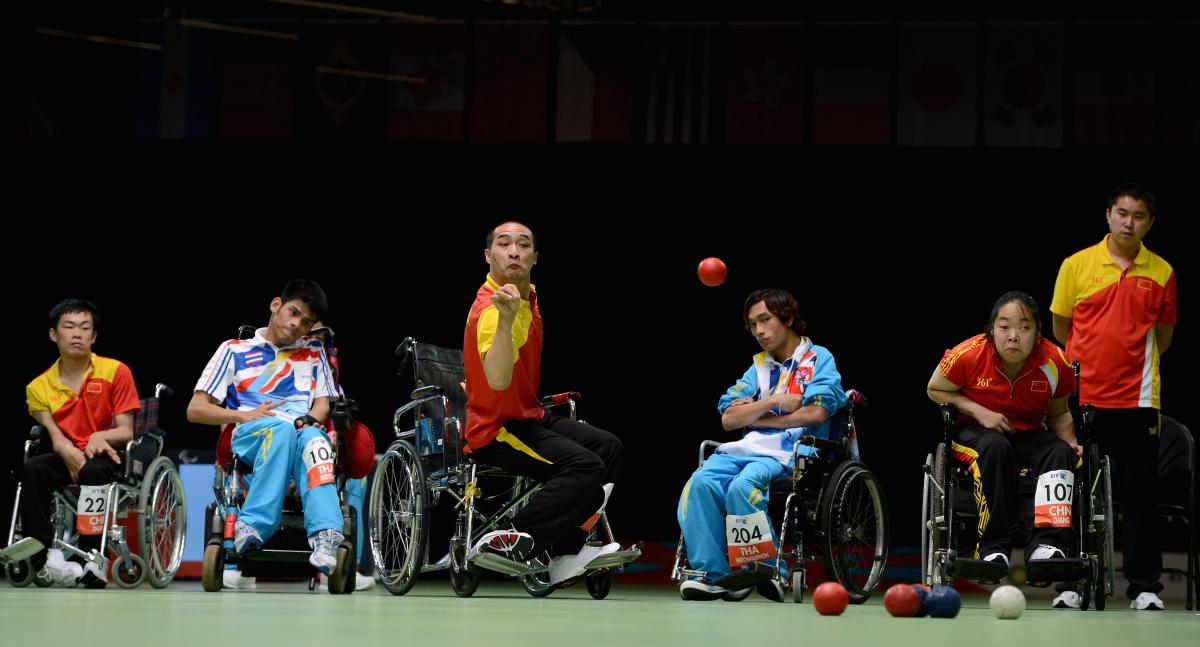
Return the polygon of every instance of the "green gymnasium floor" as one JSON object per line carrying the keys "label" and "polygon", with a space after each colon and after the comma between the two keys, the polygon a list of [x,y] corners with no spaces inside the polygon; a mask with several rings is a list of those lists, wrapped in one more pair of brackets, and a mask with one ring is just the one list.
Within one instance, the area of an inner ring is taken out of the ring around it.
{"label": "green gymnasium floor", "polygon": [[593,601],[581,585],[557,592],[542,600],[529,597],[515,581],[486,581],[473,598],[457,599],[443,580],[423,580],[406,596],[394,597],[380,586],[345,597],[319,591],[309,592],[303,583],[261,583],[258,591],[205,593],[195,581],[177,581],[161,592],[144,586],[128,592],[111,586],[103,591],[28,588],[16,589],[0,581],[0,623],[3,627],[3,644],[14,647],[162,645],[172,647],[207,647],[215,645],[398,645],[487,647],[584,644],[605,647],[687,645],[721,647],[772,647],[786,645],[884,645],[1032,647],[1036,645],[1190,646],[1200,644],[1200,616],[1185,610],[1181,601],[1167,601],[1172,610],[1164,612],[1132,612],[1122,600],[1113,600],[1105,612],[1044,609],[1046,600],[1031,597],[1032,607],[1017,621],[1000,621],[991,616],[985,597],[967,597],[957,619],[890,618],[878,594],[865,606],[852,606],[840,617],[820,617],[809,602],[776,604],[754,595],[743,603],[682,601],[672,587],[621,584],[619,577],[608,600]]}

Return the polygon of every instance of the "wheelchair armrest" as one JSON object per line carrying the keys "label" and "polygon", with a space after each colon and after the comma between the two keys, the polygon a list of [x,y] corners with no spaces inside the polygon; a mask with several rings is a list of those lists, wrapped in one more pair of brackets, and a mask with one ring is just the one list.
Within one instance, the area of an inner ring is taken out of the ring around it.
{"label": "wheelchair armrest", "polygon": [[169,386],[164,383],[157,383],[155,387],[155,398],[160,399],[164,397],[174,397],[174,390]]}
{"label": "wheelchair armrest", "polygon": [[357,412],[357,406],[355,401],[347,398],[336,398],[332,404],[330,415],[332,426],[339,434],[340,440],[340,434],[349,430],[352,424],[353,413]]}
{"label": "wheelchair armrest", "polygon": [[1095,405],[1089,403],[1080,405],[1081,415],[1083,419],[1082,423],[1086,425],[1092,424],[1095,412]]}
{"label": "wheelchair armrest", "polygon": [[699,457],[698,466],[702,466],[705,459],[705,450],[710,447],[714,449],[714,450],[722,444],[721,442],[712,440],[703,440],[699,447]]}
{"label": "wheelchair armrest", "polygon": [[952,403],[945,403],[940,405],[940,408],[943,424],[948,428],[954,425],[955,419],[957,415],[957,408]]}
{"label": "wheelchair armrest", "polygon": [[544,407],[561,406],[581,398],[581,393],[572,391],[546,396],[541,399],[541,403]]}
{"label": "wheelchair armrest", "polygon": [[843,451],[846,449],[843,443],[821,438],[807,434],[803,434],[796,441],[795,448],[802,445],[813,447],[819,449],[824,449],[834,451]]}
{"label": "wheelchair armrest", "polygon": [[433,385],[422,387],[416,389],[411,392],[410,397],[411,400],[417,400],[428,397],[433,395],[440,396],[444,395],[444,391],[441,386]]}
{"label": "wheelchair armrest", "polygon": [[402,417],[410,411],[424,404],[436,401],[442,401],[444,397],[440,391],[440,387],[425,387],[426,389],[433,388],[438,389],[438,392],[410,401],[395,411],[393,418],[393,425],[394,431],[398,434],[402,432]]}
{"label": "wheelchair armrest", "polygon": [[29,439],[36,442],[45,434],[45,430],[42,426],[38,425],[33,425],[30,431],[29,435]]}

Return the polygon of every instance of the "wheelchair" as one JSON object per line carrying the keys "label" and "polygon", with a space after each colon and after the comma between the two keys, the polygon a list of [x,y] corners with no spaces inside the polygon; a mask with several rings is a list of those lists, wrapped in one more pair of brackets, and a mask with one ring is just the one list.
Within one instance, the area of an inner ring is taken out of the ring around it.
{"label": "wheelchair", "polygon": [[[161,455],[165,432],[157,427],[161,397],[174,395],[172,389],[161,383],[156,385],[154,398],[141,399],[135,419],[134,437],[124,448],[122,465],[125,471],[105,487],[103,498],[84,500],[86,510],[103,514],[100,550],[83,551],[77,547],[80,535],[76,527],[76,512],[79,508],[80,488],[74,484],[52,493],[51,521],[54,532],[53,546],[97,565],[103,573],[108,573],[110,565],[112,577],[120,588],[135,588],[147,579],[154,588],[164,588],[171,582],[181,563],[185,544],[187,515],[185,491],[177,469],[169,458]],[[6,548],[0,555],[11,584],[20,588],[37,581],[28,558],[46,548],[35,538],[23,538],[19,513],[21,486],[18,482]],[[24,447],[24,460],[44,451],[45,429],[35,424]],[[131,549],[122,520],[128,520],[132,512],[136,517],[137,552]]]}
{"label": "wheelchair", "polygon": [[[598,557],[588,564],[583,576],[551,586],[546,553],[519,562],[485,552],[467,560],[468,551],[479,537],[508,521],[540,487],[538,483],[480,463],[462,451],[466,402],[462,351],[420,343],[409,337],[397,349],[401,376],[412,370],[417,388],[411,393],[410,401],[395,411],[393,425],[397,438],[387,449],[373,474],[368,506],[370,545],[379,580],[393,595],[405,595],[422,573],[448,571],[452,590],[460,597],[470,597],[477,589],[484,569],[518,578],[527,593],[541,598],[583,579],[592,598],[604,599],[611,590],[613,576],[641,555],[641,544]],[[453,518],[447,553],[436,561],[430,561],[431,525],[438,512]],[[544,407],[566,407],[574,420],[579,393],[571,392],[542,398]],[[588,541],[615,542],[614,536],[605,513],[589,533]],[[404,423],[411,413],[412,426]]]}
{"label": "wheelchair", "polygon": [[[746,568],[714,581],[715,585],[741,589],[751,583],[773,578],[791,595],[794,602],[801,603],[807,586],[807,561],[822,558],[828,578],[846,587],[851,603],[861,604],[867,601],[878,586],[885,570],[890,544],[887,505],[882,486],[875,474],[860,460],[854,407],[865,407],[868,401],[861,392],[852,389],[846,393],[848,401],[830,420],[830,440],[804,433],[793,445],[793,473],[775,480],[771,486],[772,492],[787,493],[778,536],[780,545],[773,565],[752,561]],[[681,533],[672,570],[672,580],[677,584],[688,578],[707,578],[707,573],[689,567],[684,538]],[[714,449],[722,443],[705,439],[699,448],[699,465],[703,465],[709,449]],[[790,580],[783,580],[781,567],[786,559],[791,575]],[[813,455],[801,454],[802,446],[819,450]],[[725,586],[727,582],[736,577],[740,584]]]}
{"label": "wheelchair", "polygon": [[[311,553],[299,495],[293,493],[284,497],[282,523],[261,548],[239,555],[234,548],[234,528],[247,492],[243,478],[253,472],[253,466],[244,462],[231,449],[233,425],[225,425],[218,440],[213,487],[215,502],[207,506],[205,513],[205,547],[202,565],[202,585],[205,592],[221,591],[226,564],[236,565],[245,577],[308,578],[309,591],[316,588],[318,571],[307,560]],[[345,458],[347,454],[346,439],[358,407],[353,400],[338,396],[330,401],[332,426],[338,432],[333,457],[335,481],[343,522],[343,541],[337,549],[337,563],[327,580],[330,594],[351,594],[355,588],[357,520],[355,509],[348,504],[346,492]],[[252,339],[256,327],[244,325],[238,331],[238,339]]]}
{"label": "wheelchair", "polygon": [[[965,466],[956,462],[948,451],[955,432],[957,411],[952,404],[942,404],[940,408],[943,425],[943,439],[934,452],[925,458],[922,502],[921,567],[923,581],[927,586],[949,585],[957,578],[994,583],[1008,575],[1008,567],[1002,562],[991,562],[964,557],[976,554],[978,510]],[[1089,431],[1094,412],[1093,404],[1081,404],[1078,408],[1077,442],[1085,448],[1076,475],[1072,496],[1075,557],[1041,560],[1027,567],[1027,581],[1040,583],[1065,582],[1073,584],[1081,597],[1080,610],[1086,610],[1094,603],[1096,610],[1104,610],[1107,598],[1114,596],[1115,578],[1112,487],[1109,460],[1090,439]],[[1036,475],[1018,465],[1026,473],[1017,479],[1017,492],[1024,512],[1018,516],[1030,524]],[[1077,361],[1072,367],[1078,381],[1079,369]],[[1063,547],[1067,555],[1073,551]]]}

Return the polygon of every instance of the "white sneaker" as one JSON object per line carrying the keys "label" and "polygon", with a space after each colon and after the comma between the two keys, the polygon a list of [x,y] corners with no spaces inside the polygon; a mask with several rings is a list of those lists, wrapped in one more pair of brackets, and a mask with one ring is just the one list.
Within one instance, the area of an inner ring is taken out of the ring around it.
{"label": "white sneaker", "polygon": [[240,591],[252,591],[256,589],[256,578],[244,576],[240,570],[228,569],[223,572],[222,583],[222,588]]}
{"label": "white sneaker", "polygon": [[1053,600],[1052,607],[1056,609],[1079,609],[1081,605],[1081,598],[1080,594],[1074,591],[1063,591]]}
{"label": "white sneaker", "polygon": [[1031,561],[1047,559],[1058,559],[1065,558],[1065,555],[1061,549],[1047,544],[1040,544],[1030,555],[1027,561]]}
{"label": "white sneaker", "polygon": [[998,561],[1002,561],[1006,567],[1009,566],[1009,559],[1007,555],[1002,552],[996,552],[986,555],[982,560],[991,562]]}
{"label": "white sneaker", "polygon": [[343,534],[335,529],[322,529],[308,539],[313,551],[309,558],[310,564],[325,575],[329,575],[337,565],[337,551],[344,538]]}
{"label": "white sneaker", "polygon": [[[375,581],[373,577],[356,572],[355,575],[355,591],[364,591],[370,589],[375,585]],[[328,590],[328,578],[325,576],[321,576],[318,586],[319,590]]]}
{"label": "white sneaker", "polygon": [[551,561],[549,567],[550,584],[555,585],[564,581],[584,574],[587,564],[599,556],[616,552],[620,547],[619,543],[614,542],[601,546],[595,546],[585,545],[577,554],[554,557]]}
{"label": "white sneaker", "polygon": [[39,575],[43,580],[47,580],[54,585],[72,588],[76,586],[78,581],[83,575],[83,567],[77,563],[67,561],[60,549],[52,548],[47,551],[46,561]]}
{"label": "white sneaker", "polygon": [[1165,606],[1161,599],[1154,593],[1148,592],[1143,592],[1136,597],[1131,603],[1130,608],[1137,610],[1154,610],[1161,611],[1165,609]]}
{"label": "white sneaker", "polygon": [[355,591],[364,591],[372,588],[375,584],[375,579],[371,576],[356,572],[355,575]]}
{"label": "white sneaker", "polygon": [[244,555],[250,551],[261,547],[264,543],[260,534],[251,526],[239,518],[235,524],[234,549],[240,555]]}

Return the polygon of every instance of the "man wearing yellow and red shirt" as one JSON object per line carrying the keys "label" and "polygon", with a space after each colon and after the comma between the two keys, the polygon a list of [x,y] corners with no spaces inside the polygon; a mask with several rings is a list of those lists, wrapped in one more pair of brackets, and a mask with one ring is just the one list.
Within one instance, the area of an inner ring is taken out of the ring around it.
{"label": "man wearing yellow and red shirt", "polygon": [[1071,544],[1073,472],[1080,452],[1066,398],[1075,390],[1075,377],[1062,351],[1041,334],[1040,314],[1036,302],[1026,293],[1014,291],[1002,295],[994,304],[985,333],[973,337],[946,351],[927,387],[928,396],[938,404],[951,403],[959,410],[957,429],[949,451],[966,466],[974,481],[975,499],[979,509],[976,559],[1009,563],[1012,533],[1017,527],[1016,469],[1030,465],[1038,476],[1032,527],[1027,534],[1026,563],[1049,558],[1062,558]]}
{"label": "man wearing yellow and red shirt", "polygon": [[[91,486],[106,486],[119,474],[121,459],[120,451],[133,436],[135,412],[141,407],[129,367],[116,360],[95,355],[91,351],[97,335],[98,311],[91,303],[81,299],[66,299],[50,311],[50,339],[56,343],[60,357],[48,370],[27,385],[27,403],[30,414],[45,430],[52,452],[31,457],[23,466],[19,506],[24,536],[36,538],[49,548],[30,559],[39,584],[73,586],[81,579],[90,588],[104,588],[106,576],[91,561],[83,568],[78,563],[66,561],[61,550],[53,547],[53,530],[50,518],[52,493],[59,488],[75,482],[85,489]],[[79,548],[86,550],[99,549],[102,528],[81,528]],[[80,495],[81,503],[91,497],[86,492]]]}
{"label": "man wearing yellow and red shirt", "polygon": [[546,550],[550,553],[549,575],[552,586],[583,573],[585,565],[597,556],[619,549],[615,542],[601,547],[584,545],[589,525],[603,508],[619,468],[622,444],[615,435],[569,418],[554,416],[544,409],[538,396],[543,332],[536,287],[530,282],[530,272],[537,259],[534,234],[526,224],[507,220],[488,233],[484,255],[490,271],[470,311],[464,335],[464,357],[467,397],[466,440],[469,452],[482,463],[499,467],[511,474],[528,476],[543,486],[514,517],[511,528],[492,531],[474,541],[468,558],[488,550],[518,561]]}
{"label": "man wearing yellow and red shirt", "polygon": [[1154,195],[1138,184],[1120,185],[1110,197],[1106,214],[1110,233],[1099,243],[1073,254],[1062,263],[1056,282],[1051,308],[1055,336],[1066,343],[1067,356],[1081,364],[1080,402],[1096,406],[1093,428],[1096,440],[1110,449],[1116,495],[1126,508],[1123,545],[1124,573],[1129,582],[1127,593],[1135,609],[1163,610],[1164,606],[1159,597],[1162,562],[1153,501],[1156,495],[1160,417],[1160,356],[1170,346],[1176,321],[1177,305],[1175,274],[1171,266],[1140,243],[1155,221],[1157,209]]}

